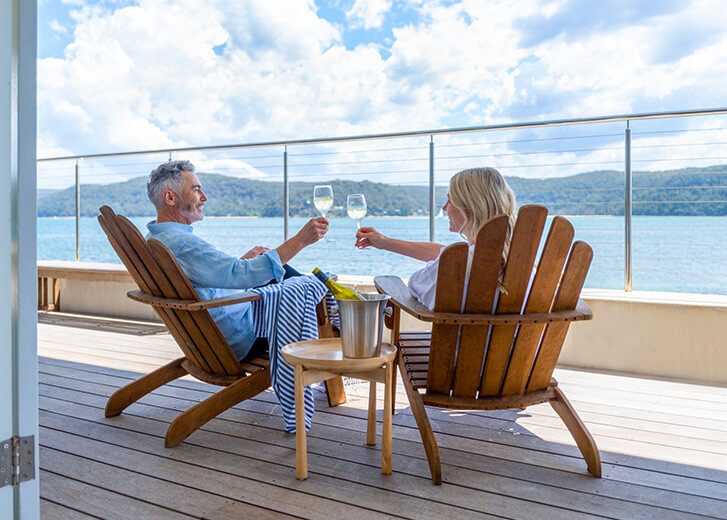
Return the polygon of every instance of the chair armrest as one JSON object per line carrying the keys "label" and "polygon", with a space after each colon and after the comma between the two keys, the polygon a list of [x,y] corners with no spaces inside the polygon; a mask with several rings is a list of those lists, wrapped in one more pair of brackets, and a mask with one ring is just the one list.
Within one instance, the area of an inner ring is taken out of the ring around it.
{"label": "chair armrest", "polygon": [[592,311],[583,299],[579,299],[576,309],[546,313],[512,314],[466,314],[433,312],[414,298],[399,277],[393,276],[378,276],[374,278],[374,283],[378,291],[391,297],[390,301],[406,312],[422,321],[445,324],[460,325],[497,325],[527,323],[546,323],[564,321],[580,321],[591,320],[593,316]]}
{"label": "chair armrest", "polygon": [[157,307],[189,311],[200,311],[218,307],[258,300],[262,297],[259,294],[251,292],[242,292],[224,297],[200,301],[171,299],[149,295],[138,290],[127,292],[127,295],[130,299]]}
{"label": "chair armrest", "polygon": [[547,313],[507,314],[469,314],[447,313],[434,313],[433,323],[465,325],[510,325],[526,323],[531,324],[545,324],[553,322],[580,321],[591,320],[593,316],[591,310],[583,299],[579,299],[575,310],[571,310],[555,311]]}
{"label": "chair armrest", "polygon": [[395,276],[378,276],[374,278],[374,284],[380,293],[389,295],[391,299],[390,301],[404,311],[422,321],[429,322],[434,321],[435,314],[417,300],[410,294],[409,290],[400,278]]}

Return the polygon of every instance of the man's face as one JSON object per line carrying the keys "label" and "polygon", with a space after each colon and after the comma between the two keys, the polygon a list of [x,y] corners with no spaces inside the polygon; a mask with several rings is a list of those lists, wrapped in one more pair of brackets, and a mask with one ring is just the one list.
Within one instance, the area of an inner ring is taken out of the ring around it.
{"label": "man's face", "polygon": [[180,175],[183,182],[181,193],[176,193],[177,197],[176,210],[178,214],[185,223],[190,224],[199,221],[203,219],[203,208],[207,198],[203,191],[200,181],[195,173],[187,171],[182,171]]}

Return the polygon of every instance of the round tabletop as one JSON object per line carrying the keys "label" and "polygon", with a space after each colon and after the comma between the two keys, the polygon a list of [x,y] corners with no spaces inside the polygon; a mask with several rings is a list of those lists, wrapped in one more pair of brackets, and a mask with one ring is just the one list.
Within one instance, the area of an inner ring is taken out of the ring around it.
{"label": "round tabletop", "polygon": [[372,370],[394,360],[396,353],[396,348],[388,343],[381,343],[381,355],[368,358],[351,358],[342,356],[341,338],[327,338],[325,339],[307,340],[294,343],[285,346],[280,350],[284,358],[290,365],[303,365],[306,369],[329,370],[358,371]]}

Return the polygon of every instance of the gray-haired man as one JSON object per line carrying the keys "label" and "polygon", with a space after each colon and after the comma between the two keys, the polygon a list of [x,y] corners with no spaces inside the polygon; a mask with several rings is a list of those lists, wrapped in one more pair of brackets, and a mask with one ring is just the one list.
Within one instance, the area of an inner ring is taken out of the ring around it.
{"label": "gray-haired man", "polygon": [[[163,242],[172,252],[202,299],[211,299],[228,295],[237,291],[264,285],[272,280],[281,281],[286,273],[284,265],[303,249],[321,239],[328,231],[328,220],[321,217],[310,219],[297,234],[273,250],[260,246],[256,246],[239,258],[226,254],[194,234],[191,224],[202,219],[204,205],[207,199],[192,163],[180,160],[163,163],[151,172],[147,185],[148,197],[156,208],[158,218],[147,225],[149,232],[146,238],[154,238]],[[210,309],[210,313],[225,337],[240,359],[248,355],[255,340],[250,303],[234,305]]]}

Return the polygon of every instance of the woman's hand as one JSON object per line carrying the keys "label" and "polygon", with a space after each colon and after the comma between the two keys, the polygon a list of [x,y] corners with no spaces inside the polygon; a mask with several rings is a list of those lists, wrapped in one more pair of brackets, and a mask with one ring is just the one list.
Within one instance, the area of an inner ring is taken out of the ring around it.
{"label": "woman's hand", "polygon": [[255,246],[250,250],[242,256],[240,258],[243,260],[251,259],[263,254],[271,249],[263,246]]}
{"label": "woman's hand", "polygon": [[379,249],[384,249],[384,243],[387,237],[382,234],[372,227],[361,227],[356,234],[356,246],[361,248],[372,247]]}

